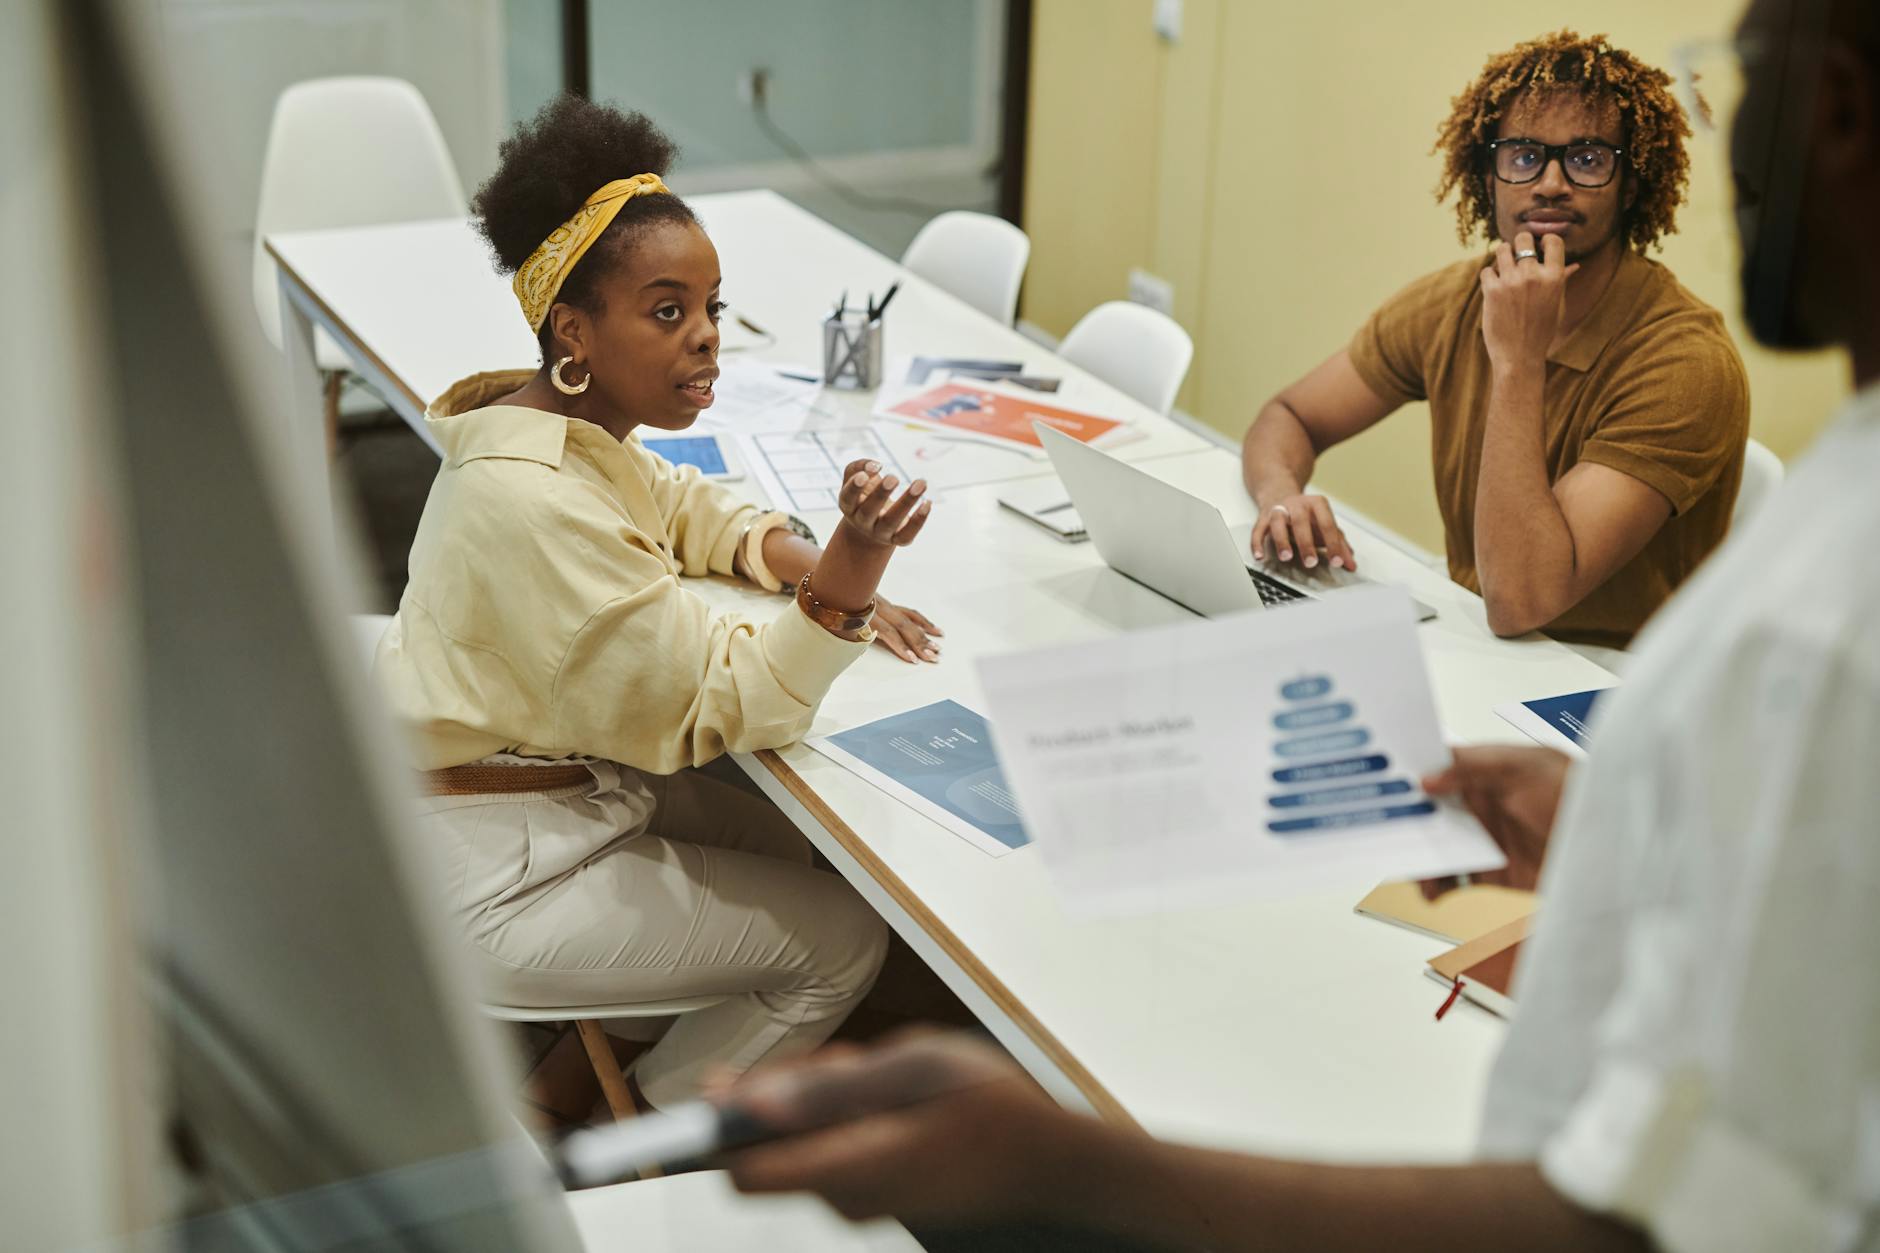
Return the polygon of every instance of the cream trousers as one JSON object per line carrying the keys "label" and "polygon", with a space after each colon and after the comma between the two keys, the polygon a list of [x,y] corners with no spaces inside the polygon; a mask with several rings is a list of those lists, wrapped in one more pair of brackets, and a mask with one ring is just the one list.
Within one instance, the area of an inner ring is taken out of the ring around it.
{"label": "cream trousers", "polygon": [[825,1040],[869,990],[887,951],[887,930],[877,915],[839,876],[813,868],[809,843],[781,812],[760,796],[693,770],[667,777],[644,775],[606,761],[590,761],[591,784],[555,791],[429,799],[419,825],[444,860],[446,903],[465,929],[479,958],[482,994],[493,1003],[549,1008],[724,993],[726,1002],[683,1015],[633,1068],[646,1099],[663,1107],[695,1095],[703,1075],[720,1066],[741,1072],[763,1059],[804,1051]]}

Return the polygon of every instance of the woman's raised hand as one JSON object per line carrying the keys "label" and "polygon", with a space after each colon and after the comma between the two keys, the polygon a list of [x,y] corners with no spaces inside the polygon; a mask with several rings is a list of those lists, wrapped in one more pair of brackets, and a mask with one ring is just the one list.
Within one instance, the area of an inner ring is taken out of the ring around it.
{"label": "woman's raised hand", "polygon": [[925,498],[927,483],[916,479],[897,498],[894,493],[900,482],[894,475],[886,473],[879,461],[859,460],[848,464],[838,500],[845,525],[857,539],[872,544],[902,546],[911,543],[921,530],[931,512],[931,501]]}

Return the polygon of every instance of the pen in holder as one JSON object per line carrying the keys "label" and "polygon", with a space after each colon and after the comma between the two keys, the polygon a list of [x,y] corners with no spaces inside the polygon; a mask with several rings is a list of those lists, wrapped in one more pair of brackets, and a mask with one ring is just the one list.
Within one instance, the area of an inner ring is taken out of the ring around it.
{"label": "pen in holder", "polygon": [[873,318],[867,310],[840,308],[823,320],[823,378],[825,386],[849,389],[872,389],[880,385],[882,370],[882,327],[878,308]]}

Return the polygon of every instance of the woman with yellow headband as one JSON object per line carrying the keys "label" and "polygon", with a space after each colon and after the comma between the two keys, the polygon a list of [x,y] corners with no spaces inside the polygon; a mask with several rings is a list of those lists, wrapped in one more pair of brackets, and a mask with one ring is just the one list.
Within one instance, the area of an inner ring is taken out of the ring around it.
{"label": "woman with yellow headband", "polygon": [[[571,1008],[717,993],[727,1000],[681,1017],[633,1069],[635,1098],[657,1107],[687,1098],[709,1068],[738,1069],[821,1042],[870,989],[886,950],[886,928],[840,877],[813,867],[810,846],[786,818],[756,794],[691,770],[727,752],[781,746],[803,735],[829,685],[867,648],[883,605],[875,589],[894,549],[917,536],[931,509],[918,480],[901,493],[877,463],[853,463],[841,493],[842,520],[821,551],[769,514],[643,448],[635,428],[685,429],[712,400],[721,303],[718,255],[689,208],[662,183],[674,148],[645,117],[563,97],[518,129],[474,202],[481,226],[543,348],[540,370],[473,375],[433,404],[428,427],[445,454],[411,552],[409,582],[377,663],[395,710],[413,730],[430,795],[422,823],[440,855],[447,898],[481,957],[485,997],[510,1005]],[[794,588],[794,600],[768,623],[715,614],[681,579],[705,573],[741,576],[771,590]],[[926,619],[901,610],[903,654],[938,657]]]}

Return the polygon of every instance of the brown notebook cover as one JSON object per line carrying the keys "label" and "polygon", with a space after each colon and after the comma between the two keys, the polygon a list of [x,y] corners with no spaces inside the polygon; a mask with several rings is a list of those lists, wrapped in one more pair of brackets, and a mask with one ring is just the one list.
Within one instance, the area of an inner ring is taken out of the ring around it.
{"label": "brown notebook cover", "polygon": [[1461,944],[1533,913],[1536,898],[1531,891],[1488,885],[1475,885],[1451,890],[1433,901],[1425,901],[1416,882],[1397,882],[1380,885],[1354,906],[1357,913],[1412,930],[1452,944]]}
{"label": "brown notebook cover", "polygon": [[1511,1017],[1513,1008],[1511,989],[1521,947],[1531,929],[1532,917],[1525,917],[1505,925],[1436,957],[1428,963],[1429,973],[1443,984],[1452,986],[1460,978],[1463,996],[1502,1017]]}

